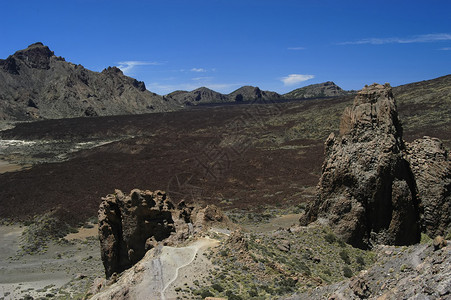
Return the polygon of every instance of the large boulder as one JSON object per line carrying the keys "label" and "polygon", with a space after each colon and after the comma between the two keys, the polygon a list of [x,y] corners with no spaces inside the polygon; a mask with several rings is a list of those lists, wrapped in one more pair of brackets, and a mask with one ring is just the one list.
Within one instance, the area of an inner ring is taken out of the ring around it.
{"label": "large boulder", "polygon": [[99,236],[101,247],[101,256],[105,269],[107,279],[115,273],[119,273],[131,267],[144,257],[145,253],[160,243],[164,245],[175,245],[206,230],[211,226],[218,223],[229,225],[230,221],[219,209],[212,205],[201,208],[188,205],[183,201],[176,205],[171,201],[163,191],[144,191],[135,188],[128,196],[119,190],[104,198],[100,205],[98,214],[99,220]]}
{"label": "large boulder", "polygon": [[401,245],[417,243],[420,238],[420,208],[415,179],[405,155],[405,145],[402,139],[402,128],[398,119],[396,106],[390,85],[373,84],[362,89],[356,96],[352,108],[345,109],[340,128],[340,136],[330,135],[325,144],[325,152],[326,156],[318,186],[317,199],[300,219],[301,225],[305,225],[319,218],[324,218],[337,234],[347,242],[356,247],[366,248],[375,243]]}

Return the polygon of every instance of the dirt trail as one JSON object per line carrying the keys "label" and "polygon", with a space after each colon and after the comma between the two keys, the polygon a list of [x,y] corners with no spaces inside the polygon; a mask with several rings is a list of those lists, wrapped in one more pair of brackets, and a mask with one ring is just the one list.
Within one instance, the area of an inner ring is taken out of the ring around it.
{"label": "dirt trail", "polygon": [[[94,296],[92,299],[110,299],[111,296],[125,291],[134,299],[159,299],[163,300],[176,298],[177,294],[175,290],[176,285],[187,279],[193,280],[204,274],[196,271],[204,269],[206,263],[203,257],[199,257],[201,252],[216,245],[219,241],[208,238],[202,238],[187,246],[178,248],[165,246],[148,252],[142,261],[130,269],[125,272],[117,282],[106,290]],[[140,278],[139,282],[135,279]]]}

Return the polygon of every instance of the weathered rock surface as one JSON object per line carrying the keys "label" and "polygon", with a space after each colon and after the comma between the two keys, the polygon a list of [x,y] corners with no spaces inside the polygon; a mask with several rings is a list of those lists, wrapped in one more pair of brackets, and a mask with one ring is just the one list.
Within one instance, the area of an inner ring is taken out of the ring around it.
{"label": "weathered rock surface", "polygon": [[160,242],[165,245],[175,245],[203,231],[213,224],[221,223],[226,224],[230,223],[227,217],[215,206],[208,206],[204,208],[198,208],[186,205],[183,201],[176,206],[167,196],[165,192],[161,191],[152,192],[135,189],[127,196],[119,190],[103,199],[99,209],[99,236],[101,247],[101,255],[107,278],[114,274],[129,268],[143,258],[146,252],[154,247]]}
{"label": "weathered rock surface", "polygon": [[448,227],[451,222],[451,161],[449,158],[448,153],[439,139],[428,137],[415,140],[414,142],[407,144],[407,151],[412,170],[415,176],[419,197],[424,208],[424,212],[422,216],[422,223],[424,232],[432,237],[439,235],[444,235],[449,229]]}
{"label": "weathered rock surface", "polygon": [[322,170],[322,175],[319,182],[317,199],[300,221],[305,225],[319,218],[327,218],[334,231],[347,242],[354,246],[364,248],[375,243],[402,245],[417,243],[420,237],[420,209],[414,177],[404,153],[405,147],[402,137],[402,129],[398,119],[396,107],[390,86],[374,84],[363,89],[357,94],[352,108],[345,110],[340,130],[342,135],[336,138],[332,133],[326,141],[326,157]]}
{"label": "weathered rock surface", "polygon": [[165,100],[160,96],[146,90],[144,83],[126,76],[117,67],[109,67],[100,73],[91,71],[80,65],[76,65],[65,61],[64,58],[55,56],[53,51],[41,43],[35,43],[23,50],[18,51],[4,60],[0,59],[0,120],[27,120],[65,118],[88,116],[100,116],[126,114],[135,114],[176,110],[178,106],[174,103]]}

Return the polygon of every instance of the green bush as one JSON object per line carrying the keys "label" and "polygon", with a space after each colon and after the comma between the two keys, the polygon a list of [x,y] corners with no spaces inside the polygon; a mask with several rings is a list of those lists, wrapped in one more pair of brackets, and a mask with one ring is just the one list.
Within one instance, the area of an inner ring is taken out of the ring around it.
{"label": "green bush", "polygon": [[349,265],[350,263],[351,265],[351,261],[347,251],[345,250],[341,250],[339,253],[340,257],[345,263]]}
{"label": "green bush", "polygon": [[356,257],[356,263],[362,266],[365,265],[365,262],[362,256],[361,257],[360,255]]}
{"label": "green bush", "polygon": [[348,278],[351,278],[353,276],[353,272],[352,271],[348,266],[344,266],[343,269],[343,275]]}
{"label": "green bush", "polygon": [[214,294],[208,290],[202,290],[200,294],[200,295],[203,299],[207,297],[214,297]]}
{"label": "green bush", "polygon": [[331,244],[335,242],[336,240],[336,238],[334,234],[333,233],[329,233],[324,236],[326,237],[324,237],[327,242]]}
{"label": "green bush", "polygon": [[218,283],[214,283],[211,287],[217,291],[220,292],[221,292],[225,289]]}
{"label": "green bush", "polygon": [[239,296],[234,294],[233,292],[229,290],[229,291],[226,292],[226,297],[227,295],[228,300],[242,300],[242,297]]}

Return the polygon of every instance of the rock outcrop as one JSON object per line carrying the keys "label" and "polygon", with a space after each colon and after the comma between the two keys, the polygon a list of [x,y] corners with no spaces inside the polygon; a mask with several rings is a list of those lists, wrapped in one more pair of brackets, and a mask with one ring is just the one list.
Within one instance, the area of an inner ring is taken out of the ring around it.
{"label": "rock outcrop", "polygon": [[2,104],[0,108],[0,121],[4,120],[21,121],[27,120],[67,118],[87,116],[100,116],[170,111],[180,108],[177,104],[151,92],[147,91],[144,83],[124,75],[121,70],[115,67],[110,67],[99,73],[91,71],[80,65],[66,62],[64,58],[55,56],[53,51],[41,43],[35,43],[22,50],[18,51],[4,60],[0,58],[0,100]]}
{"label": "rock outcrop", "polygon": [[448,153],[439,139],[430,137],[425,137],[407,144],[407,151],[412,170],[415,176],[419,197],[424,208],[424,212],[422,216],[422,224],[424,232],[431,237],[439,235],[443,235],[451,229],[448,227],[451,223],[451,161],[449,158]]}
{"label": "rock outcrop", "polygon": [[326,158],[322,168],[322,175],[319,181],[317,199],[301,219],[301,224],[305,225],[319,218],[326,218],[335,232],[347,242],[356,247],[365,248],[375,243],[402,245],[417,243],[420,238],[420,207],[415,179],[405,154],[405,147],[402,137],[402,128],[398,119],[396,107],[390,86],[374,84],[363,89],[355,97],[353,107],[344,111],[340,130],[341,134],[338,138],[331,134],[325,144]]}
{"label": "rock outcrop", "polygon": [[163,191],[152,192],[135,189],[127,196],[119,190],[103,199],[99,209],[99,236],[101,247],[101,255],[107,278],[129,268],[142,259],[147,251],[153,248],[159,243],[166,245],[175,245],[208,229],[211,225],[219,223],[226,224],[230,223],[227,217],[215,206],[209,206],[202,208],[186,205],[183,201],[176,206]]}

